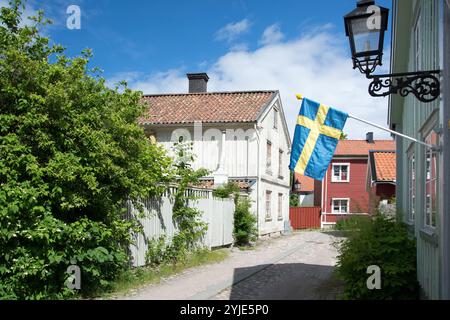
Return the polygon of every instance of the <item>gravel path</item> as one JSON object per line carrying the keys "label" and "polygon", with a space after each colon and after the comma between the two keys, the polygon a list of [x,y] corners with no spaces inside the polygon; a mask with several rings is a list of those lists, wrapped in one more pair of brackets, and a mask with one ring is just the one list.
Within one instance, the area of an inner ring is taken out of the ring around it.
{"label": "gravel path", "polygon": [[147,286],[131,293],[118,299],[149,299],[188,300],[229,299],[233,300],[246,299],[335,299],[340,290],[340,285],[331,276],[336,260],[336,249],[332,244],[337,238],[330,234],[317,231],[300,231],[290,235],[260,240],[257,246],[251,250],[230,249],[230,256],[224,261],[214,264],[189,269],[182,273],[163,280],[160,284]]}

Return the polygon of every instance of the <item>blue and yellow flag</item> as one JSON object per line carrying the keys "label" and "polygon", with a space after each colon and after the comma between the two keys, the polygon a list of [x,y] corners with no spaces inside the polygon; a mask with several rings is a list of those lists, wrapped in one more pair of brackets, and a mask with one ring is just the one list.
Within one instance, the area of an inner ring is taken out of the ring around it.
{"label": "blue and yellow flag", "polygon": [[348,116],[348,114],[323,105],[305,98],[303,99],[295,130],[292,148],[289,168],[298,173],[312,178],[320,181],[324,176],[335,150]]}

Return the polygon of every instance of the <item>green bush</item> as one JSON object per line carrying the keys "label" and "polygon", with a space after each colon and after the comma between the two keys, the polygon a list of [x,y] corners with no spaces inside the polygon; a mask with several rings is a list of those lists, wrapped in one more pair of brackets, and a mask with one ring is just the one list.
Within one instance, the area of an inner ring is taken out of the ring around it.
{"label": "green bush", "polygon": [[234,237],[237,245],[246,245],[253,241],[257,239],[256,217],[250,212],[251,204],[250,199],[246,198],[239,198],[235,203],[234,226]]}
{"label": "green bush", "polygon": [[362,228],[365,224],[370,223],[371,216],[354,216],[344,219],[338,220],[334,226],[334,229],[338,230],[353,231],[360,230],[358,229]]}
{"label": "green bush", "polygon": [[240,189],[238,185],[234,182],[230,182],[218,188],[212,192],[214,196],[222,198],[228,198],[232,195],[234,195],[235,208],[234,219],[234,230],[233,232],[236,245],[247,245],[253,241],[257,238],[256,218],[250,211],[251,206],[251,202],[248,198],[240,197],[239,193]]}
{"label": "green bush", "polygon": [[[409,238],[405,226],[378,214],[368,223],[362,223],[357,231],[350,233],[348,238],[342,242],[340,247],[336,272],[338,277],[344,281],[344,299],[418,299],[418,283],[416,279],[416,254],[415,241]],[[381,270],[381,289],[368,290],[367,285],[367,279],[371,275],[367,273],[367,268],[372,265],[378,265]]]}
{"label": "green bush", "polygon": [[215,189],[213,192],[213,196],[220,198],[227,198],[234,194],[236,194],[240,192],[240,189],[236,182],[229,182],[228,183]]}
{"label": "green bush", "polygon": [[296,194],[290,194],[290,198],[289,199],[290,203],[290,207],[299,207],[300,203],[299,202],[299,196]]}
{"label": "green bush", "polygon": [[32,26],[20,23],[22,7],[20,1],[12,1],[10,6],[1,8],[0,17],[0,248],[0,299],[24,299],[63,298],[75,294],[65,286],[68,265],[75,264],[81,268],[81,293],[86,294],[108,286],[111,280],[128,265],[127,250],[131,241],[130,230],[136,227],[135,222],[124,219],[124,201],[128,198],[133,201],[159,192],[158,182],[170,174],[170,160],[161,148],[148,142],[142,129],[137,124],[137,120],[146,107],[140,103],[141,94],[125,88],[109,89],[97,71],[88,69],[90,52],[86,51],[81,57],[67,58],[62,47],[49,45],[50,40],[39,35],[38,28],[45,22],[41,12]]}

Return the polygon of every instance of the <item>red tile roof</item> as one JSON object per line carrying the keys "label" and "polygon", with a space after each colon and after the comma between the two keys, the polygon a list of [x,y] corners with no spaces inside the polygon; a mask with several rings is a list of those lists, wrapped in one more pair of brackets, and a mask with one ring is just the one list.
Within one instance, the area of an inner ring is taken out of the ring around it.
{"label": "red tile roof", "polygon": [[396,181],[396,153],[394,152],[378,151],[380,152],[372,152],[370,156],[373,156],[373,161],[375,168],[373,179],[377,181]]}
{"label": "red tile roof", "polygon": [[313,179],[297,173],[295,173],[295,179],[299,181],[301,185],[300,190],[295,190],[298,192],[313,192],[314,190],[314,179]]}
{"label": "red tile roof", "polygon": [[395,142],[392,140],[376,140],[375,139],[373,143],[369,143],[365,140],[339,140],[336,150],[334,154],[336,156],[368,156],[369,150],[395,150]]}
{"label": "red tile roof", "polygon": [[139,119],[139,123],[144,124],[171,124],[192,123],[196,121],[209,122],[252,122],[256,121],[258,116],[267,104],[271,102],[277,93],[277,91],[252,91],[248,92],[231,92],[209,93],[170,94],[154,95],[145,95],[142,101],[148,103],[149,107],[144,116]]}
{"label": "red tile roof", "polygon": [[[214,179],[202,179],[196,184],[191,186],[193,186],[198,188],[207,189],[215,189],[214,183]],[[233,179],[233,178],[228,181],[236,183],[238,187],[242,190],[243,189],[248,189],[252,186],[253,182],[252,180],[238,179]]]}

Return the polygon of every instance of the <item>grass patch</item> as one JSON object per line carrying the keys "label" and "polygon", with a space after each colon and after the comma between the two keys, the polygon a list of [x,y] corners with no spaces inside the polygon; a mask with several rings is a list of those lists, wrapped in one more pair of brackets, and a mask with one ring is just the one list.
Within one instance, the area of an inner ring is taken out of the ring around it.
{"label": "grass patch", "polygon": [[175,275],[182,272],[187,269],[198,266],[216,263],[225,260],[229,255],[229,249],[225,248],[211,251],[207,250],[198,250],[188,255],[182,262],[172,263],[164,263],[156,267],[139,267],[128,270],[119,275],[112,285],[110,290],[99,295],[102,298],[106,298],[127,293],[128,291],[139,288],[143,286],[158,283],[164,278]]}

